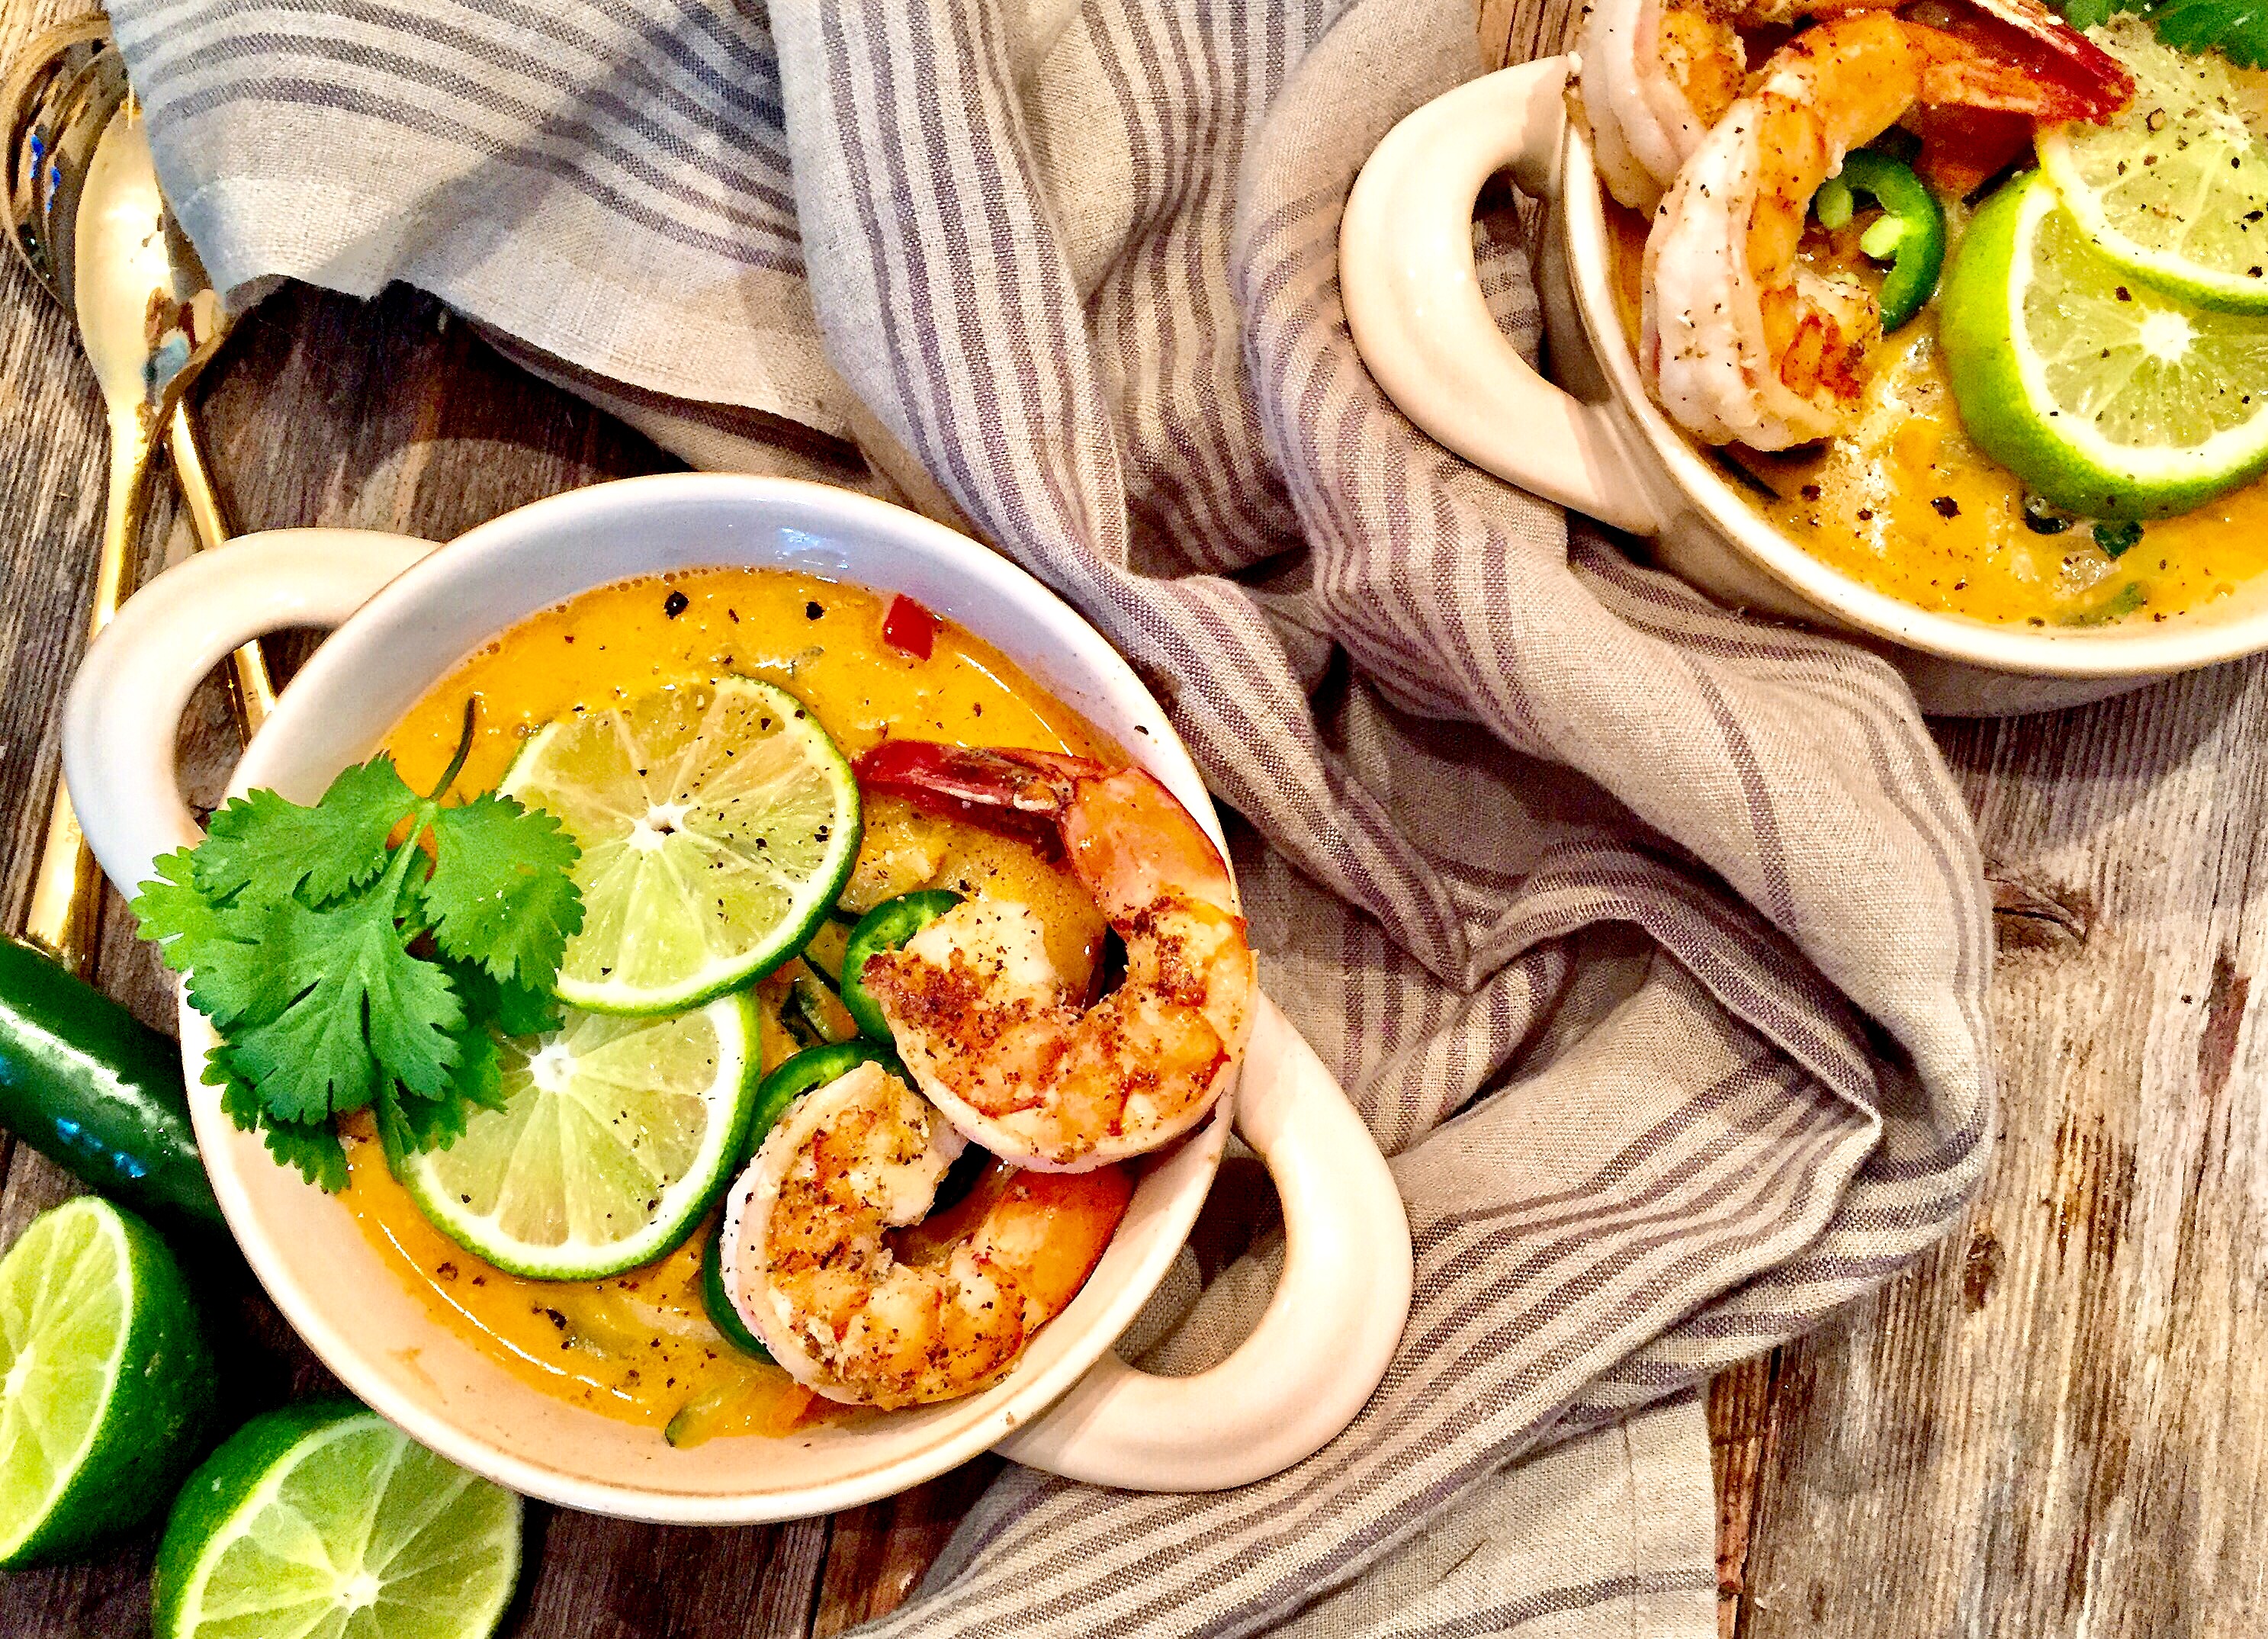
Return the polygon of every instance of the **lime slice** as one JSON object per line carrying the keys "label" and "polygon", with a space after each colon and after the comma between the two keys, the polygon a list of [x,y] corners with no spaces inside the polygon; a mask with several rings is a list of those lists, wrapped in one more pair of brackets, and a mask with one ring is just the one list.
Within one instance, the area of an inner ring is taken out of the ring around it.
{"label": "lime slice", "polygon": [[2179,305],[2095,254],[2047,184],[2035,173],[2002,188],[1971,220],[1939,299],[1940,338],[1952,388],[1965,427],[1977,445],[2055,506],[2082,515],[2129,520],[2187,511],[2268,469],[2268,316],[2217,314]]}
{"label": "lime slice", "polygon": [[191,1475],[175,1503],[153,1569],[153,1634],[162,1639],[483,1639],[496,1631],[514,1591],[521,1560],[521,1502],[515,1495],[433,1455],[358,1405],[338,1399],[301,1403],[253,1419]]}
{"label": "lime slice", "polygon": [[193,1458],[211,1413],[214,1376],[211,1361],[181,1270],[161,1240],[140,1221],[94,1197],[69,1200],[36,1218],[0,1262],[0,1569],[67,1556],[108,1534],[131,1527],[155,1512]]}
{"label": "lime slice", "polygon": [[556,815],[583,850],[573,873],[586,912],[581,932],[569,942],[556,988],[561,999],[586,1010],[626,1014],[674,1013],[762,977],[795,954],[836,900],[858,854],[861,823],[857,786],[847,763],[812,712],[791,693],[762,681],[729,676],[659,690],[617,706],[559,719],[536,733],[514,763],[499,789]]}
{"label": "lime slice", "polygon": [[389,1164],[426,1216],[448,1236],[492,1265],[535,1279],[588,1281],[649,1263],[683,1240],[720,1194],[737,1163],[761,1077],[759,1029],[754,1002],[736,994],[674,1017],[642,1019],[570,1012],[556,1031],[503,1045],[503,1107],[473,1111],[464,1133],[446,1148],[388,1154]]}
{"label": "lime slice", "polygon": [[2194,305],[2239,311],[2268,311],[2268,104],[2216,53],[2192,55],[2160,41],[2151,24],[2138,17],[2120,17],[2089,33],[2125,63],[2137,80],[2134,101],[2105,126],[2074,122],[2043,133],[2036,144],[2043,173],[2096,250],[2143,279]]}

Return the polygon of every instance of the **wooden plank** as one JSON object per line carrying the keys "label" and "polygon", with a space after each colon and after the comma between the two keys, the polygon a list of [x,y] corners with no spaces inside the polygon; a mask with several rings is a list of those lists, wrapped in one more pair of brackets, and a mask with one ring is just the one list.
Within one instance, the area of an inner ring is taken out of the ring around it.
{"label": "wooden plank", "polygon": [[1757,1497],[1746,1634],[1963,1633],[2234,1635],[2268,1628],[2268,1323],[2260,1303],[2268,1227],[2268,1048],[2247,1004],[2268,949],[2268,912],[2258,897],[2268,771],[2257,749],[2268,709],[2268,670],[2249,662],[2055,719],[1948,727],[1941,736],[2001,872],[2060,913],[2006,914],[1993,997],[2003,1092],[1997,1163],[1962,1234],[1840,1328],[1791,1349],[1773,1404],[1773,1451]]}
{"label": "wooden plank", "polygon": [[[2248,1006],[2267,935],[2251,902],[2263,828],[2262,670],[2255,665],[2054,719],[1944,732],[2004,887],[2004,953],[1995,983],[2004,1125],[1999,1160],[1963,1233],[1834,1330],[1719,1379],[1710,1402],[1720,1486],[1720,1603],[1727,1634],[2238,1635],[2268,1626],[2268,1530],[2261,1503],[2268,1361],[2261,1300],[2268,1150],[2261,1044]],[[290,291],[251,319],[201,395],[212,456],[239,528],[336,522],[445,536],[536,495],[673,463],[639,439],[498,362],[429,301],[397,292],[370,306]],[[535,1569],[514,1625],[520,1634],[836,1634],[902,1600],[991,1469],[977,1464],[919,1491],[825,1523],[735,1532],[672,1531],[538,1510]],[[101,504],[100,409],[55,310],[11,263],[0,279],[0,850],[12,905],[54,767],[48,729],[76,642]],[[128,1635],[144,1624],[148,1536],[88,1565],[0,1579],[0,1633]],[[200,1260],[232,1347],[231,1388],[247,1409],[323,1378],[232,1259]],[[1564,0],[1484,0],[1478,26],[1513,59],[1559,46],[1573,14]],[[167,1022],[166,987],[113,907],[100,960],[103,981],[152,1021]],[[11,1146],[0,1200],[0,1240],[68,1189],[53,1169]],[[210,801],[233,749],[216,696],[204,697],[185,740],[192,786]],[[58,8],[0,0],[0,51]]]}
{"label": "wooden plank", "polygon": [[1767,1356],[1719,1375],[1711,1384],[1708,1405],[1712,1466],[1719,1499],[1718,1535],[1719,1621],[1720,1639],[1734,1639],[1740,1621],[1759,1477],[1771,1435],[1775,1357]]}
{"label": "wooden plank", "polygon": [[1584,0],[1477,0],[1477,36],[1484,66],[1496,68],[1564,50],[1572,45],[1585,8]]}
{"label": "wooden plank", "polygon": [[574,1635],[576,1639],[796,1639],[807,1631],[826,1540],[827,1523],[819,1519],[770,1527],[711,1529],[643,1525],[560,1510],[530,1510],[539,1517],[528,1545],[539,1569],[519,1619],[508,1628],[514,1635]]}
{"label": "wooden plank", "polygon": [[814,1639],[827,1639],[896,1609],[912,1591],[962,1516],[1005,1464],[989,1456],[970,1462],[930,1483],[901,1495],[835,1517],[812,1632]]}

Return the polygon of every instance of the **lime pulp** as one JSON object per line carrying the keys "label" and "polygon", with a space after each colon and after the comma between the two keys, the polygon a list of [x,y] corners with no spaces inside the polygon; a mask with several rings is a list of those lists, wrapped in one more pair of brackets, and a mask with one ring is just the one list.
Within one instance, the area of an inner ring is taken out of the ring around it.
{"label": "lime pulp", "polygon": [[210,1419],[215,1373],[181,1269],[157,1235],[136,1218],[95,1197],[68,1200],[35,1219],[0,1263],[0,1569],[67,1556],[152,1514],[190,1462]]}
{"label": "lime pulp", "polygon": [[670,1018],[630,1018],[571,1011],[553,1033],[504,1044],[502,1108],[473,1111],[464,1133],[447,1148],[388,1155],[389,1164],[426,1216],[457,1243],[500,1268],[540,1280],[594,1280],[648,1263],[680,1243],[721,1194],[738,1163],[761,1078],[760,1026],[753,1000],[738,993]]}
{"label": "lime pulp", "polygon": [[429,1452],[360,1406],[340,1399],[298,1404],[252,1420],[195,1471],[174,1502],[152,1576],[153,1634],[162,1639],[485,1639],[497,1629],[518,1582],[521,1552],[521,1502],[516,1495]]}
{"label": "lime pulp", "polygon": [[1940,300],[1940,342],[1961,419],[1977,444],[2058,508],[2116,520],[2144,519],[2187,511],[2268,470],[2268,315],[2226,314],[2187,306],[2099,256],[2036,172],[2013,181],[1980,208],[1962,240]]}
{"label": "lime pulp", "polygon": [[2044,130],[2036,144],[2044,175],[2092,247],[2131,274],[2191,305],[2236,311],[2268,312],[2268,107],[2217,53],[2189,53],[2161,41],[2149,21],[2121,15],[2089,33],[2127,66],[2138,87],[2130,105],[2102,126],[2077,122]]}
{"label": "lime pulp", "polygon": [[585,909],[583,929],[569,942],[555,988],[563,1000],[589,1011],[642,1015],[677,1012],[762,977],[797,953],[835,902],[858,853],[861,811],[850,767],[810,710],[788,691],[762,680],[727,676],[662,689],[622,704],[562,717],[532,736],[499,789],[556,815],[583,851],[573,873]]}

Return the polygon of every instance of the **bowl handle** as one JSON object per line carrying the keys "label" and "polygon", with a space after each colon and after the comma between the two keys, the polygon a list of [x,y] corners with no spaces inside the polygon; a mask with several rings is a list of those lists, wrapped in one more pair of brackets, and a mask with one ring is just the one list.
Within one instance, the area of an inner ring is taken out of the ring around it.
{"label": "bowl handle", "polygon": [[63,725],[63,772],[88,842],[110,882],[129,897],[151,877],[157,856],[197,841],[202,832],[180,790],[176,749],[181,716],[195,689],[214,666],[248,640],[278,629],[335,627],[391,580],[436,548],[436,543],[382,533],[336,528],[292,528],[242,535],[222,551],[194,556],[148,584],[124,605],[90,647],[69,695]]}
{"label": "bowl handle", "polygon": [[1288,1468],[1330,1442],[1355,1418],[1386,1371],[1410,1309],[1413,1279],[1411,1243],[1402,1197],[1381,1155],[1336,1081],[1273,1003],[1262,998],[1235,1095],[1235,1129],[1265,1162],[1279,1197],[1287,1239],[1284,1267],[1272,1298],[1255,1331],[1226,1361],[1196,1376],[1167,1378],[1138,1371],[1108,1354],[1048,1412],[1001,1442],[998,1449],[1020,1462],[1074,1479],[1130,1489],[1169,1491],[1215,1490],[1251,1482]]}
{"label": "bowl handle", "polygon": [[1389,132],[1364,165],[1343,215],[1338,253],[1343,298],[1355,346],[1378,384],[1412,422],[1456,454],[1537,494],[1634,534],[1658,535],[1661,523],[1639,486],[1635,462],[1608,410],[1580,401],[1539,375],[1503,335],[1483,298],[1472,248],[1473,210],[1481,188],[1494,172],[1508,166],[1525,192],[1554,199],[1565,118],[1564,88],[1572,59],[1563,55],[1513,66],[1466,84],[1416,109]]}

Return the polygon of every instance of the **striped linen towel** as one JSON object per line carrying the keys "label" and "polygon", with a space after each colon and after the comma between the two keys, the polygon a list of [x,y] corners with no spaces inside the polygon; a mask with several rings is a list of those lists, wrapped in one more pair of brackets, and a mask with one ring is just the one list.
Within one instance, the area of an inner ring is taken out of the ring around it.
{"label": "striped linen towel", "polygon": [[[287,274],[364,293],[403,278],[532,349],[698,461],[793,464],[746,431],[772,417],[842,433],[1079,605],[1158,690],[1226,807],[1266,983],[1360,1104],[1407,1193],[1418,1254],[1418,1302],[1393,1371],[1355,1426],[1310,1463],[1241,1491],[1198,1497],[1113,1494],[1011,1468],[963,1524],[887,1635],[1695,1635],[1715,1631],[1710,1473],[1697,1391],[1712,1372],[1813,1326],[1945,1234],[1981,1170],[1991,1123],[1985,893],[1969,821],[1901,683],[1881,662],[1837,642],[1727,615],[1418,436],[1370,382],[1350,345],[1336,286],[1336,227],[1359,162],[1401,114],[1476,71],[1470,0],[115,0],[166,182],[209,266],[229,284]],[[1135,1340],[1166,1370],[1218,1359],[1263,1305],[1272,1265],[1267,1237],[1206,1286],[1185,1268]],[[1487,291],[1506,330],[1533,349],[1538,321],[1510,216],[1476,227]]]}

